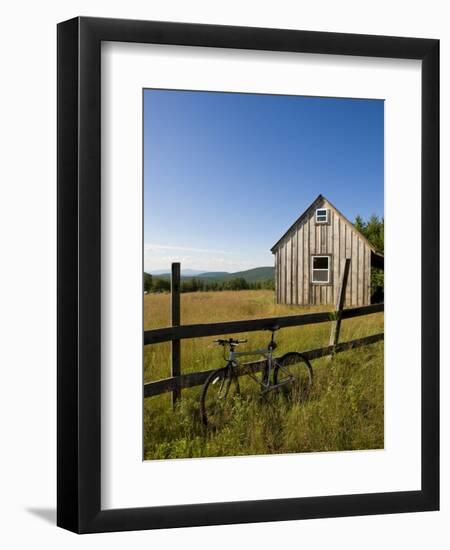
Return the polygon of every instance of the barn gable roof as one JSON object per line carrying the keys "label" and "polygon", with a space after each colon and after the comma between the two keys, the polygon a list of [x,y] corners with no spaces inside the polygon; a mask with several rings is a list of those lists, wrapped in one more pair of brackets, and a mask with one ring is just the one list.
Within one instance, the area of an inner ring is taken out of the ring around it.
{"label": "barn gable roof", "polygon": [[311,210],[315,209],[318,204],[325,200],[337,213],[342,219],[350,225],[353,229],[366,243],[371,250],[374,255],[381,261],[383,255],[375,249],[375,248],[361,232],[325,197],[320,193],[313,202],[309,206],[272,247],[270,252],[274,253],[275,251],[281,243],[289,234],[294,228],[302,223],[310,214]]}

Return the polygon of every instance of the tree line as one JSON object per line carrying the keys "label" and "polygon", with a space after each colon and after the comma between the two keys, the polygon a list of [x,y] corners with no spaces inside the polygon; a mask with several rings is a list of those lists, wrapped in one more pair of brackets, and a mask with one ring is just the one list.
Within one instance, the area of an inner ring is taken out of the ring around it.
{"label": "tree line", "polygon": [[[259,290],[261,289],[274,290],[274,281],[270,279],[262,281],[248,282],[245,278],[241,277],[234,278],[227,280],[206,279],[193,277],[188,279],[181,280],[180,289],[182,293],[188,292],[236,290]],[[169,278],[161,278],[144,272],[144,291],[151,293],[169,292],[171,286]]]}
{"label": "tree line", "polygon": [[[359,214],[355,219],[354,225],[368,240],[374,247],[377,251],[384,254],[384,217],[380,218],[374,214],[365,222]],[[371,267],[371,286],[372,302],[384,302],[384,270],[379,268]]]}

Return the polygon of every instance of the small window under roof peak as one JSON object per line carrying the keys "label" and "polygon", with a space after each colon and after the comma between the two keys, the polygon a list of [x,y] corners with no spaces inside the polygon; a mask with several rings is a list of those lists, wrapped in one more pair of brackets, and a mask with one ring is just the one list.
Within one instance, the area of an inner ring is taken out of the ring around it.
{"label": "small window under roof peak", "polygon": [[316,223],[328,223],[329,213],[329,209],[323,208],[318,208],[320,209],[316,209],[315,216]]}

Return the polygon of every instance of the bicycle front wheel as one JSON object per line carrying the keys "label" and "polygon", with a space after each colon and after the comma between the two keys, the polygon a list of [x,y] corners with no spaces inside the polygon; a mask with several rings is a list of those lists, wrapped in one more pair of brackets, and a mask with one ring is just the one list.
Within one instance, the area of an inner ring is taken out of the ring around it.
{"label": "bicycle front wheel", "polygon": [[225,367],[213,371],[208,377],[202,389],[200,400],[200,412],[203,425],[211,429],[218,429],[222,427],[231,419],[236,398],[239,394],[239,387],[238,380],[231,368]]}
{"label": "bicycle front wheel", "polygon": [[276,361],[273,377],[274,385],[278,387],[279,392],[293,402],[302,402],[308,399],[311,390],[313,379],[313,371],[308,359],[301,354],[296,352],[291,352],[286,354]]}

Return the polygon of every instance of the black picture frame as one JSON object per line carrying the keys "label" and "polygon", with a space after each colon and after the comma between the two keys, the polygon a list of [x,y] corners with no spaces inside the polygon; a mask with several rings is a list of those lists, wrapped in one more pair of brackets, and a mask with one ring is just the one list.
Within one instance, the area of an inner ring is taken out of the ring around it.
{"label": "black picture frame", "polygon": [[[57,132],[58,154],[58,300],[57,453],[57,525],[75,532],[84,533],[286,520],[313,518],[437,510],[439,506],[439,40],[257,28],[78,17],[58,24],[58,123]],[[422,61],[422,188],[422,261],[421,326],[422,361],[421,386],[421,468],[422,490],[413,491],[314,497],[101,510],[101,494],[100,339],[101,335],[100,206],[101,202],[100,181],[101,151],[100,147],[101,103],[100,80],[101,69],[100,50],[102,41],[146,43],[391,58],[417,59]]]}

